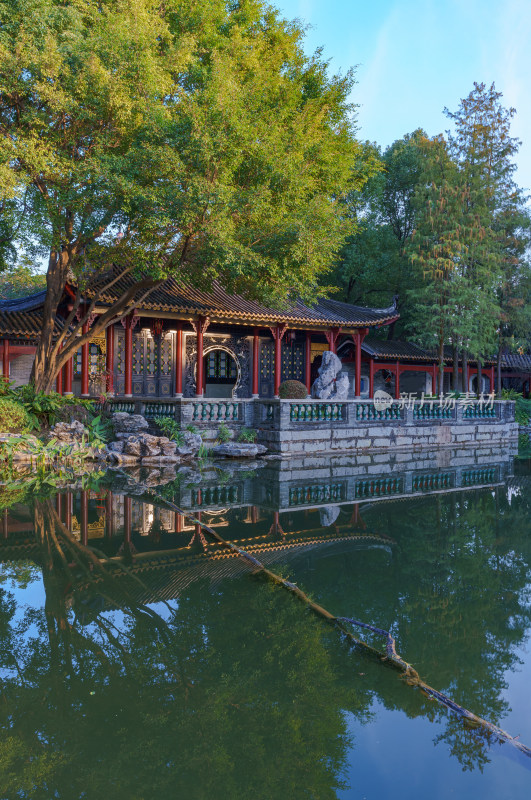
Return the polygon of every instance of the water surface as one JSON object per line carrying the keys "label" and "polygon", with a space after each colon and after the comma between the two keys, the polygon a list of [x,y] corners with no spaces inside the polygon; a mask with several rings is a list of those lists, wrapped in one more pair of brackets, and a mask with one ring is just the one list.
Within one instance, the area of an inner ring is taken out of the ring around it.
{"label": "water surface", "polygon": [[[194,522],[165,507],[122,476],[108,474],[94,489],[29,497],[4,490],[3,526],[0,541],[0,675],[2,682],[0,762],[0,798],[119,800],[242,798],[291,799],[529,797],[531,762],[509,745],[492,741],[410,686],[383,662],[366,658],[286,591],[250,574],[245,564],[208,540]],[[531,526],[529,512],[530,467],[509,453],[462,452],[365,462],[355,460],[270,462],[256,469],[211,468],[172,475],[133,475],[240,545],[297,584],[328,610],[392,630],[399,652],[434,687],[531,745],[531,658],[528,651],[531,622]],[[381,648],[378,637],[363,633],[364,639]]]}

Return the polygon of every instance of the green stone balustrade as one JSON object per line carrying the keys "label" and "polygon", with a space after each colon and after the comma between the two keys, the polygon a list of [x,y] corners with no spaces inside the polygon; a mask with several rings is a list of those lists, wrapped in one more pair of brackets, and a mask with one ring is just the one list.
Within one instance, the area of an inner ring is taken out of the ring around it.
{"label": "green stone balustrade", "polygon": [[335,502],[340,502],[346,499],[345,485],[342,483],[335,483],[333,484],[316,484],[294,487],[290,488],[289,495],[289,506],[297,506]]}
{"label": "green stone balustrade", "polygon": [[175,403],[153,402],[148,402],[145,406],[144,416],[147,418],[166,417],[174,417],[176,408]]}
{"label": "green stone balustrade", "polygon": [[290,422],[307,422],[344,421],[346,418],[346,407],[344,403],[322,402],[318,403],[292,402],[290,405]]}
{"label": "green stone balustrade", "polygon": [[192,422],[240,422],[242,419],[242,404],[230,400],[224,401],[214,401],[198,400],[191,402],[192,408]]}
{"label": "green stone balustrade", "polygon": [[227,506],[241,503],[241,486],[232,484],[230,485],[218,485],[210,487],[206,486],[202,488],[193,488],[191,494],[191,506],[197,508],[208,506]]}
{"label": "green stone balustrade", "polygon": [[479,402],[465,405],[463,409],[463,419],[496,419],[498,415],[497,406]]}
{"label": "green stone balustrade", "polygon": [[355,498],[364,498],[379,497],[403,493],[404,489],[403,479],[400,477],[386,477],[375,479],[367,479],[358,481],[355,486]]}
{"label": "green stone balustrade", "polygon": [[464,470],[462,474],[462,486],[470,486],[497,483],[498,475],[496,466],[491,468],[484,468]]}
{"label": "green stone balustrade", "polygon": [[135,406],[134,402],[119,402],[113,401],[111,407],[112,413],[124,412],[133,414],[135,410]]}
{"label": "green stone balustrade", "polygon": [[394,403],[388,407],[383,409],[377,408],[372,400],[371,402],[361,402],[356,404],[356,420],[361,421],[394,420],[398,420],[402,418],[402,409],[400,405]]}
{"label": "green stone balustrade", "polygon": [[412,492],[424,492],[451,488],[453,484],[453,473],[449,472],[441,473],[429,473],[414,475],[412,479]]}
{"label": "green stone balustrade", "polygon": [[438,401],[428,402],[429,403],[419,404],[415,404],[413,408],[413,420],[431,420],[452,419],[456,419],[456,408],[450,405],[446,406]]}

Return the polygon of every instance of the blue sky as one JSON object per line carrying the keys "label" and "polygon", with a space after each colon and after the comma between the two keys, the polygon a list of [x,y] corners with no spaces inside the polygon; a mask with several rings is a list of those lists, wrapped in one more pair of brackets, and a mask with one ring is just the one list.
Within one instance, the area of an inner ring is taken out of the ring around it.
{"label": "blue sky", "polygon": [[312,26],[307,35],[307,51],[323,46],[325,57],[331,59],[331,69],[335,72],[357,65],[357,83],[351,99],[358,104],[359,136],[386,145],[421,126],[431,135],[445,131],[450,125],[442,113],[445,106],[456,111],[461,98],[467,96],[475,81],[496,84],[496,88],[503,93],[503,105],[515,107],[518,113],[513,121],[512,133],[523,141],[518,158],[517,183],[531,191],[531,0],[356,0],[271,0],[286,18],[298,18]]}

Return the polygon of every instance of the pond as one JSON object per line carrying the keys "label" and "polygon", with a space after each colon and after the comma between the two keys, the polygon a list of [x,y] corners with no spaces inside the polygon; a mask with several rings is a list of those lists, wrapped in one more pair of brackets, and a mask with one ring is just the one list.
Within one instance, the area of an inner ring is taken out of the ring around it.
{"label": "pond", "polygon": [[[197,519],[289,579],[329,611],[391,631],[400,654],[432,686],[531,747],[531,657],[528,651],[531,626],[530,463],[499,450],[404,455],[365,463],[352,459],[292,461],[185,471],[175,475],[108,473],[56,493],[11,486],[0,490],[0,675],[1,683],[0,798],[144,800],[234,798],[307,800],[470,797],[526,799],[529,795],[531,758],[473,726],[408,683],[382,659],[368,657],[284,588],[271,583],[210,538]],[[355,634],[383,652],[386,643],[372,632],[356,630]],[[168,500],[194,517],[178,514]]]}

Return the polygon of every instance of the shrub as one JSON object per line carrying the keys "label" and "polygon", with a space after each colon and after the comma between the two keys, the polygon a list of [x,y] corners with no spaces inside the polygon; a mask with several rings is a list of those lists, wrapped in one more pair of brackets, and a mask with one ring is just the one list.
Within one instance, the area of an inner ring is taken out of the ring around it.
{"label": "shrub", "polygon": [[249,428],[243,427],[240,432],[237,440],[240,442],[250,443],[254,443],[257,437],[257,431]]}
{"label": "shrub", "polygon": [[217,438],[220,443],[225,443],[231,439],[231,431],[223,421],[218,428]]}
{"label": "shrub", "polygon": [[164,434],[170,439],[177,443],[178,446],[182,446],[185,442],[184,436],[177,421],[170,417],[159,417],[154,420]]}
{"label": "shrub", "polygon": [[33,427],[31,418],[24,406],[20,403],[10,398],[0,396],[0,426],[3,431],[19,431],[24,432],[29,431]]}
{"label": "shrub", "polygon": [[280,384],[279,391],[279,397],[282,399],[306,399],[308,395],[307,387],[299,381],[295,380],[287,380]]}

